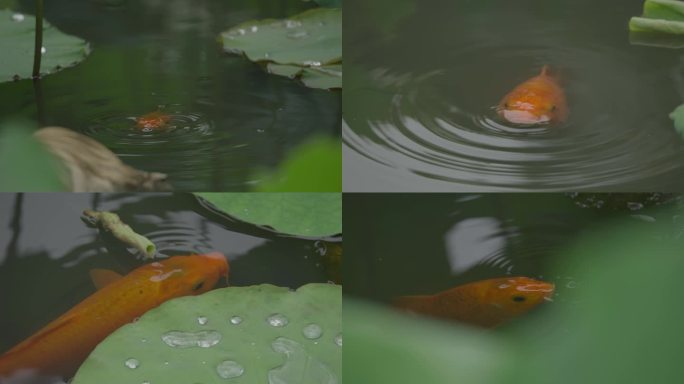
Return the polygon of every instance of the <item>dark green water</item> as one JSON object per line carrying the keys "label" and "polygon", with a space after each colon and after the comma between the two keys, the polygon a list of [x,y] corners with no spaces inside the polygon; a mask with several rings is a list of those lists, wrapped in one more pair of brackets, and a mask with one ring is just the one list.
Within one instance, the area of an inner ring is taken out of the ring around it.
{"label": "dark green water", "polygon": [[[345,2],[345,18],[344,165],[344,183],[346,191],[557,191],[580,190],[603,191],[678,191],[684,187],[684,143],[667,115],[684,101],[683,56],[680,50],[629,44],[628,19],[641,14],[642,0],[558,0],[492,0],[374,1],[352,0]],[[516,85],[539,73],[543,65],[549,65],[566,92],[570,113],[568,120],[559,125],[524,129],[500,121],[493,107]]]}
{"label": "dark green water", "polygon": [[[259,182],[255,175],[257,170],[274,168],[296,147],[314,137],[340,137],[341,93],[309,89],[287,78],[269,75],[255,64],[241,57],[224,54],[217,39],[219,33],[244,21],[263,18],[281,18],[294,15],[313,6],[299,0],[260,0],[138,1],[46,0],[46,19],[60,30],[90,41],[92,54],[77,66],[44,78],[41,82],[41,97],[37,99],[31,81],[0,84],[0,117],[21,116],[44,125],[66,126],[101,141],[128,164],[140,169],[168,173],[175,189],[184,191],[245,190]],[[145,133],[135,129],[134,118],[159,109],[171,115],[174,129],[156,133]],[[32,1],[22,1],[21,11],[31,12]]]}
{"label": "dark green water", "polygon": [[466,283],[490,278],[510,276],[525,276],[555,283],[554,303],[545,303],[546,307],[563,303],[574,304],[575,290],[582,288],[583,276],[562,275],[565,252],[580,236],[611,225],[634,224],[648,231],[663,227],[654,223],[663,223],[672,233],[658,232],[657,236],[682,236],[681,206],[677,208],[679,197],[659,194],[484,194],[404,194],[400,195],[346,194],[344,198],[345,216],[346,255],[343,268],[345,297],[361,298],[383,303],[398,295],[432,294]]}
{"label": "dark green water", "polygon": [[151,239],[157,246],[159,253],[169,256],[220,251],[230,260],[230,286],[244,286],[266,283],[293,288],[312,282],[327,282],[340,272],[329,270],[325,255],[329,248],[321,241],[282,236],[265,229],[240,222],[208,210],[198,203],[192,195],[180,194],[138,194],[110,195],[88,194],[6,194],[0,194],[0,266],[0,353],[29,336],[38,329],[68,310],[95,291],[88,272],[95,268],[105,268],[124,274],[144,263],[109,235],[101,235],[98,230],[86,226],[81,220],[81,212],[86,208],[114,211],[139,233]]}

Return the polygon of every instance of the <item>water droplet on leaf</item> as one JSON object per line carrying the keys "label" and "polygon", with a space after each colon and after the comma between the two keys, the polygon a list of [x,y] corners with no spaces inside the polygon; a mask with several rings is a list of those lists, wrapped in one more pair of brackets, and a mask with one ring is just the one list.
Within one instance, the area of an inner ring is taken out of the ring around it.
{"label": "water droplet on leaf", "polygon": [[320,338],[323,332],[322,328],[319,325],[312,323],[307,325],[303,328],[302,332],[304,336],[305,337],[309,339],[316,339]]}
{"label": "water droplet on leaf", "polygon": [[201,325],[206,325],[208,322],[208,318],[205,316],[201,316],[197,318],[198,323]]}
{"label": "water droplet on leaf", "polygon": [[326,364],[311,355],[297,342],[283,337],[278,337],[272,344],[272,349],[278,353],[284,354],[286,358],[286,362],[282,365],[269,371],[268,376],[268,384],[295,383],[305,383],[338,384],[338,379]]}
{"label": "water droplet on leaf", "polygon": [[208,348],[218,344],[222,337],[220,333],[216,331],[180,332],[182,331],[170,331],[162,335],[162,340],[168,345],[172,347],[185,348],[195,347]]}
{"label": "water droplet on leaf", "polygon": [[140,364],[138,360],[133,358],[130,358],[125,361],[125,366],[131,369],[136,369]]}
{"label": "water droplet on leaf", "polygon": [[232,316],[230,320],[231,324],[236,325],[240,324],[241,323],[243,319],[239,316]]}
{"label": "water droplet on leaf", "polygon": [[222,362],[217,366],[216,370],[218,374],[221,378],[227,379],[234,378],[241,376],[244,372],[244,368],[238,363],[231,360],[227,360]]}
{"label": "water droplet on leaf", "polygon": [[272,326],[277,327],[283,327],[287,325],[288,323],[288,318],[281,314],[273,314],[267,318],[267,322]]}

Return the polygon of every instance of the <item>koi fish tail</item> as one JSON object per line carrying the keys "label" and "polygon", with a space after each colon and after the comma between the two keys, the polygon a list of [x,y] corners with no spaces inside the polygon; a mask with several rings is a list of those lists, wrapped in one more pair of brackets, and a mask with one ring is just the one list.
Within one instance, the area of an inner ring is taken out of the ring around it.
{"label": "koi fish tail", "polygon": [[392,303],[394,307],[407,311],[424,314],[429,314],[433,313],[435,304],[436,296],[428,296],[425,295],[421,296],[401,296],[394,299]]}

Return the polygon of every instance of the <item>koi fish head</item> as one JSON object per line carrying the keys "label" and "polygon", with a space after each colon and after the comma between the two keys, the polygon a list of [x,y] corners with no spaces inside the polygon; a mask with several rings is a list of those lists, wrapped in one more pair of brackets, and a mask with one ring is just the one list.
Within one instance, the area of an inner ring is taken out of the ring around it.
{"label": "koi fish head", "polygon": [[500,116],[507,121],[515,124],[526,125],[539,125],[558,122],[566,119],[567,115],[567,107],[564,93],[561,87],[556,83],[555,79],[548,75],[545,67],[540,75],[532,78],[519,85],[503,98],[497,107],[497,111]]}
{"label": "koi fish head", "polygon": [[499,110],[499,114],[507,121],[515,124],[524,125],[538,125],[550,123],[553,119],[553,115],[557,107],[550,103],[540,102],[526,98],[509,99],[503,103]]}
{"label": "koi fish head", "polygon": [[506,278],[496,278],[477,283],[481,285],[478,289],[481,302],[493,312],[499,312],[503,315],[502,318],[512,318],[530,310],[546,300],[550,300],[555,288],[553,284],[525,277],[508,277]]}
{"label": "koi fish head", "polygon": [[151,131],[157,129],[165,128],[166,124],[172,119],[169,115],[164,114],[160,111],[155,111],[142,116],[136,118],[136,127],[144,131]]}
{"label": "koi fish head", "polygon": [[229,269],[225,256],[220,253],[210,253],[210,254],[187,256],[176,256],[162,261],[149,264],[146,267],[149,282],[156,284],[160,296],[169,298],[190,295],[198,295],[208,291],[213,288],[221,277],[227,277]]}

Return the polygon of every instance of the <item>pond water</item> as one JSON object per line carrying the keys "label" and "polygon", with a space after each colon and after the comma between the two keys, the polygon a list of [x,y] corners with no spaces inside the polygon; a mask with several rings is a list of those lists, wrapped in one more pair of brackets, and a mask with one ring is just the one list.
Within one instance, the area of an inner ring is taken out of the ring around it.
{"label": "pond water", "polygon": [[[344,161],[344,184],[347,191],[566,191],[571,190],[626,191],[680,190],[684,185],[684,142],[667,116],[684,101],[684,57],[679,50],[632,44],[627,27],[629,17],[641,15],[643,0],[567,1],[522,0],[518,1],[441,0],[429,1],[406,0],[369,2],[354,0],[345,2],[345,14],[356,21],[345,24]],[[513,87],[538,74],[546,64],[566,92],[570,115],[564,123],[525,128],[501,121],[494,108]]]}
{"label": "pond water", "polygon": [[[220,251],[228,258],[230,266],[229,282],[231,286],[244,286],[268,283],[295,289],[307,283],[336,280],[340,273],[332,268],[326,255],[341,239],[332,238],[325,241],[280,235],[268,229],[237,221],[227,216],[207,209],[190,194],[126,194],[120,195],[75,194],[0,194],[0,219],[5,230],[0,231],[0,306],[0,354],[74,306],[95,291],[88,272],[95,268],[111,269],[123,275],[145,263],[108,234],[103,235],[80,220],[83,209],[107,210],[114,211],[137,232],[153,240],[160,254],[169,256]],[[225,282],[220,282],[218,286],[225,286]]]}
{"label": "pond water", "polygon": [[[0,117],[21,116],[44,125],[65,126],[94,138],[103,143],[130,165],[139,169],[168,173],[174,189],[183,191],[245,190],[258,183],[257,170],[276,168],[293,149],[315,137],[340,137],[341,92],[310,89],[293,80],[268,74],[257,65],[240,56],[226,54],[217,40],[219,33],[248,20],[292,16],[313,6],[299,0],[275,0],[129,1],[54,0],[46,2],[46,19],[60,30],[89,41],[92,49],[90,56],[79,65],[43,79],[38,93],[30,80],[0,84]],[[159,132],[145,132],[136,128],[135,118],[159,110],[171,116],[167,129]],[[20,11],[32,12],[31,1],[21,1]]]}
{"label": "pond water", "polygon": [[470,282],[506,276],[525,276],[554,283],[556,287],[552,303],[544,303],[539,310],[564,303],[574,305],[583,281],[583,276],[556,274],[562,269],[564,251],[582,235],[615,224],[632,224],[648,230],[655,230],[654,222],[664,223],[672,232],[658,235],[682,236],[681,216],[660,208],[671,207],[681,214],[681,197],[661,194],[407,194],[398,195],[348,194],[344,196],[345,216],[346,255],[343,268],[345,298],[357,297],[385,304],[398,295],[430,295]]}

